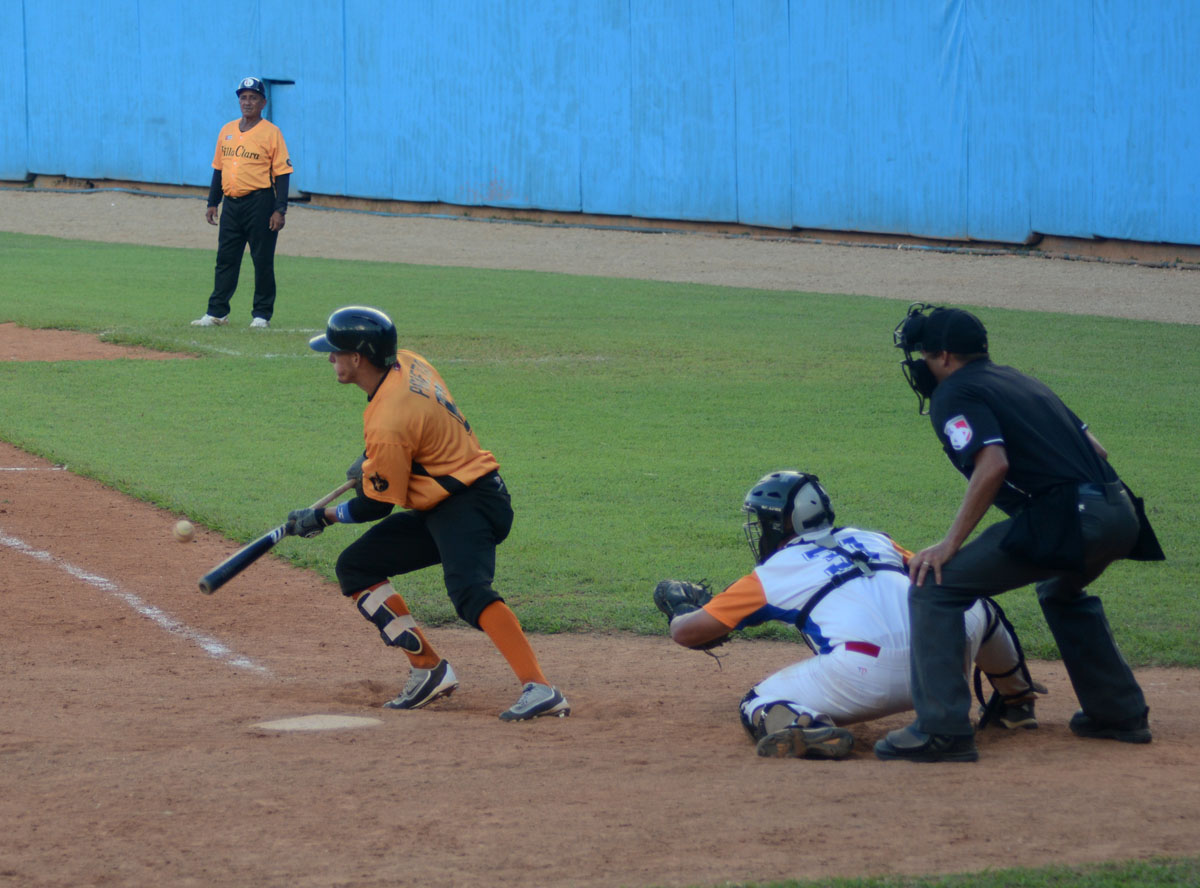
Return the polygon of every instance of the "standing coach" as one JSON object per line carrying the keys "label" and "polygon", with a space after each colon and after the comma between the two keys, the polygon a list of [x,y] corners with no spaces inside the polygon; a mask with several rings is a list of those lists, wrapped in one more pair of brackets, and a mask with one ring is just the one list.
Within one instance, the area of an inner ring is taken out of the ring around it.
{"label": "standing coach", "polygon": [[[933,428],[953,464],[969,480],[964,498],[943,540],[917,553],[910,562],[911,679],[916,722],[886,735],[874,748],[879,759],[922,761],[973,761],[977,756],[970,717],[970,692],[963,674],[964,650],[963,612],[978,599],[1036,582],[1038,600],[1082,709],[1069,722],[1077,736],[1140,743],[1151,741],[1147,707],[1141,688],[1117,647],[1100,600],[1084,590],[1112,561],[1126,557],[1157,561],[1163,556],[1140,507],[1107,461],[1107,453],[1085,425],[1041,381],[990,361],[985,327],[971,312],[916,304],[895,330],[895,344],[905,351],[904,372],[919,401],[921,413],[928,397]],[[993,503],[1010,517],[987,528],[967,545],[966,540]]]}
{"label": "standing coach", "polygon": [[266,103],[265,86],[260,78],[248,77],[241,80],[236,90],[242,117],[226,124],[220,131],[212,165],[214,169],[205,218],[210,225],[217,225],[218,206],[224,194],[225,208],[220,217],[214,286],[205,315],[191,324],[195,326],[221,326],[228,323],[230,300],[236,290],[244,251],[248,245],[256,274],[251,328],[267,328],[273,313],[276,291],[273,262],[278,233],[285,225],[290,175],[293,171],[284,138],[278,127],[261,116]]}

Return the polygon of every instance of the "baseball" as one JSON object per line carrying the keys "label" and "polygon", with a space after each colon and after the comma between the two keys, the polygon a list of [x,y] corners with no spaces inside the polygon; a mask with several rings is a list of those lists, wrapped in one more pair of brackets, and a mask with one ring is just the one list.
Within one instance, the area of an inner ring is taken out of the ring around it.
{"label": "baseball", "polygon": [[188,520],[179,520],[174,527],[174,536],[180,542],[189,542],[193,540],[195,536],[195,528]]}

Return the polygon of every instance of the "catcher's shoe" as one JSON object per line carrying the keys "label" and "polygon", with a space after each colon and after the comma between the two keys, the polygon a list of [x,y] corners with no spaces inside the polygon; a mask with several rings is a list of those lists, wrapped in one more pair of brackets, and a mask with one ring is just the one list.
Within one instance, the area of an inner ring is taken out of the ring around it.
{"label": "catcher's shoe", "polygon": [[1031,697],[1017,701],[1001,701],[993,718],[995,722],[1002,727],[1008,729],[1019,729],[1030,730],[1039,728],[1035,710],[1035,699]]}
{"label": "catcher's shoe", "polygon": [[1075,713],[1069,723],[1070,730],[1077,736],[1098,739],[1111,739],[1129,743],[1148,743],[1152,741],[1152,734],[1148,724],[1148,710],[1138,717],[1115,723],[1104,723],[1096,721],[1080,710]]}
{"label": "catcher's shoe", "polygon": [[549,685],[530,682],[524,685],[521,696],[512,707],[499,715],[500,719],[506,721],[526,720],[543,716],[556,715],[560,718],[570,716],[571,709],[564,695],[556,688]]}
{"label": "catcher's shoe", "polygon": [[458,686],[456,675],[447,660],[443,659],[432,669],[424,669],[412,668],[406,686],[398,697],[382,705],[387,709],[411,710],[421,708],[437,699],[449,696]]}
{"label": "catcher's shoe", "polygon": [[883,760],[905,760],[917,762],[973,762],[979,760],[973,734],[959,735],[928,734],[909,726],[904,728],[892,731],[876,743],[874,750],[877,757]]}
{"label": "catcher's shoe", "polygon": [[765,757],[843,759],[851,753],[853,746],[853,737],[849,731],[843,728],[824,726],[807,727],[796,722],[781,730],[767,734],[756,745],[757,755]]}

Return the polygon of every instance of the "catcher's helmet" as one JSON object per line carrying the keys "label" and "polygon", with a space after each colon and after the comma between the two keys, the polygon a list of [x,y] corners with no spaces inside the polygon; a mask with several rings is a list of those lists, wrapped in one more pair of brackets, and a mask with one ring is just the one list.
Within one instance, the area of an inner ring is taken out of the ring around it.
{"label": "catcher's helmet", "polygon": [[832,527],[835,516],[829,496],[815,475],[794,471],[777,471],[762,477],[745,496],[742,508],[747,517],[744,529],[751,550],[758,564],[765,562],[787,538],[795,534]]}
{"label": "catcher's helmet", "polygon": [[240,96],[243,91],[252,91],[257,93],[266,98],[265,84],[262,80],[256,77],[244,77],[239,83],[236,89],[236,94]]}
{"label": "catcher's helmet", "polygon": [[334,311],[328,318],[326,332],[310,339],[309,345],[314,351],[325,352],[345,351],[361,353],[373,364],[381,368],[387,368],[396,362],[397,342],[396,328],[388,316],[378,309],[360,306],[347,306]]}

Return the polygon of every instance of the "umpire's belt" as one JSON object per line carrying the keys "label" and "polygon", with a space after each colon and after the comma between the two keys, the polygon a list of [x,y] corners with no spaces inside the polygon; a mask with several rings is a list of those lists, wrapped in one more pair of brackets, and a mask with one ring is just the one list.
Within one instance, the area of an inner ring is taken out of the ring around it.
{"label": "umpire's belt", "polygon": [[1118,503],[1124,494],[1124,485],[1118,481],[1104,484],[1086,482],[1078,484],[1078,491],[1080,495],[1088,495],[1102,497],[1111,504]]}

